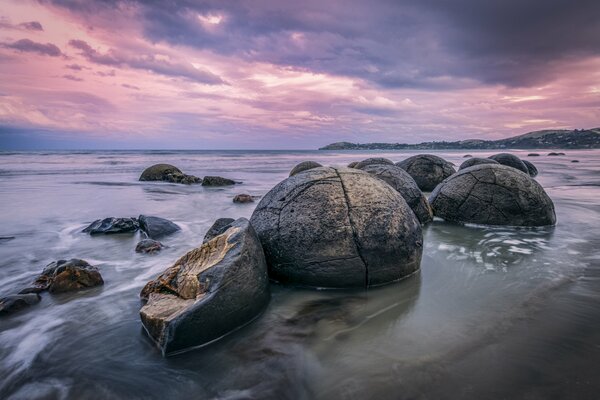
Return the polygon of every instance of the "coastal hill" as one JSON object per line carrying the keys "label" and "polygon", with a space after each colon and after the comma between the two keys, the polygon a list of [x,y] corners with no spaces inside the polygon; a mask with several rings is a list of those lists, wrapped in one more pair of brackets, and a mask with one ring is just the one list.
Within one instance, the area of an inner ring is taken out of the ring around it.
{"label": "coastal hill", "polygon": [[575,130],[543,130],[531,132],[521,135],[499,140],[492,140],[470,139],[459,141],[443,141],[425,142],[417,144],[387,143],[368,143],[362,144],[346,142],[336,142],[323,147],[318,150],[378,150],[429,149],[433,150],[456,149],[501,149],[505,148],[522,149],[591,149],[600,148],[600,126],[599,128]]}

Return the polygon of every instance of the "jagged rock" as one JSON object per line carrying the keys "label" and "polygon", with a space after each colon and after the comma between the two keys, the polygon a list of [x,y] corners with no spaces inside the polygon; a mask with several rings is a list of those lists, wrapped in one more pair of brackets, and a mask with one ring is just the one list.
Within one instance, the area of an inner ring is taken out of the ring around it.
{"label": "jagged rock", "polygon": [[254,202],[254,196],[252,196],[248,194],[238,194],[233,198],[233,202],[236,203],[250,203]]}
{"label": "jagged rock", "polygon": [[221,186],[234,185],[236,182],[230,179],[216,176],[205,176],[202,182],[202,186]]}
{"label": "jagged rock", "polygon": [[139,253],[154,253],[158,252],[163,248],[162,244],[158,241],[151,239],[144,239],[139,242],[138,242],[136,246],[135,251]]}
{"label": "jagged rock", "polygon": [[540,154],[538,153],[530,153],[529,152],[528,157],[533,157],[540,156]]}
{"label": "jagged rock", "polygon": [[201,179],[192,175],[187,175],[185,174],[175,166],[168,164],[156,164],[145,169],[138,180],[143,181],[164,181],[173,183],[192,184],[202,183]]}
{"label": "jagged rock", "polygon": [[320,163],[312,161],[303,161],[295,166],[291,171],[289,175],[289,176],[293,176],[301,172],[311,169],[321,167],[323,166]]}
{"label": "jagged rock", "polygon": [[209,229],[205,235],[203,240],[203,244],[204,243],[225,232],[231,225],[235,220],[231,218],[218,218]]}
{"label": "jagged rock", "polygon": [[434,211],[434,215],[449,221],[493,225],[524,226],[536,226],[555,225],[556,219],[553,202],[539,184],[526,174],[520,172],[514,168],[502,165],[488,164],[483,164],[464,169],[447,179],[434,190],[430,197],[430,203]]}
{"label": "jagged rock", "polygon": [[476,157],[472,158],[469,158],[471,159],[465,161],[460,165],[459,170],[461,170],[475,165],[486,164],[499,164],[498,162],[492,159],[486,158],[481,158]]}
{"label": "jagged rock", "polygon": [[151,239],[156,239],[173,234],[181,229],[178,225],[166,219],[160,217],[140,215],[138,219],[140,229]]}
{"label": "jagged rock", "polygon": [[41,299],[39,295],[35,293],[30,293],[28,294],[24,294],[10,295],[0,299],[0,317],[12,314],[30,306],[38,303]]}
{"label": "jagged rock", "polygon": [[373,158],[369,158],[356,163],[353,168],[359,169],[363,169],[365,167],[369,165],[375,165],[379,164],[390,165],[394,165],[393,161],[390,160],[386,158],[379,157],[375,157]]}
{"label": "jagged rock", "polygon": [[393,188],[401,194],[422,224],[430,222],[433,218],[432,210],[426,198],[421,191],[412,177],[404,170],[396,165],[378,164],[371,164],[362,168],[363,171],[367,172],[389,184]]}
{"label": "jagged rock", "polygon": [[403,161],[397,163],[395,164],[408,172],[413,178],[422,191],[431,191],[443,180],[456,172],[452,164],[437,156],[426,154],[421,154],[410,157]]}
{"label": "jagged rock", "polygon": [[489,159],[494,160],[503,165],[509,166],[519,170],[525,173],[530,174],[526,166],[520,158],[512,154],[508,153],[500,153],[495,155],[490,156]]}
{"label": "jagged rock", "polygon": [[72,291],[103,285],[104,282],[98,269],[85,261],[80,259],[71,259],[69,260],[61,260],[53,262],[47,265],[40,276],[34,281],[33,286],[22,291],[19,293],[36,293],[47,290],[51,293],[58,293]]}
{"label": "jagged rock", "polygon": [[109,217],[101,220],[99,219],[90,224],[89,226],[82,230],[82,232],[92,235],[103,234],[112,234],[129,233],[137,231],[139,228],[139,224],[136,218],[121,218]]}
{"label": "jagged rock", "polygon": [[528,171],[528,173],[531,177],[535,177],[538,175],[538,171],[534,164],[526,160],[521,160],[526,167]]}
{"label": "jagged rock", "polygon": [[350,163],[346,166],[349,168],[355,168],[358,163],[359,162],[355,161]]}
{"label": "jagged rock", "polygon": [[282,181],[264,196],[256,208],[251,218],[251,222],[258,234],[264,249],[271,277],[279,282],[316,287],[360,287],[381,285],[406,277],[419,269],[422,252],[423,239],[420,223],[402,196],[389,185],[365,172],[357,169],[324,167],[307,171]]}
{"label": "jagged rock", "polygon": [[253,228],[246,219],[240,218],[234,222],[227,231],[183,256],[155,280],[149,282],[142,290],[141,297],[148,302],[140,310],[141,319],[145,329],[161,350],[164,355],[204,345],[216,340],[250,322],[256,318],[268,303],[270,296],[267,268],[263,251]]}

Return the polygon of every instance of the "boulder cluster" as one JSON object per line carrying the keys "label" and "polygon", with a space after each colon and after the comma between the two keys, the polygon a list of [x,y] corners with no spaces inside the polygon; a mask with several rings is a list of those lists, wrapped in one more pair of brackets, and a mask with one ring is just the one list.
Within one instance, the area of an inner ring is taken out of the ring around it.
{"label": "boulder cluster", "polygon": [[231,179],[215,176],[205,176],[204,178],[200,178],[193,175],[184,174],[181,170],[174,166],[169,164],[155,164],[145,169],[139,178],[139,181],[162,181],[166,182],[190,185],[193,184],[200,184],[207,187],[235,185],[237,182]]}

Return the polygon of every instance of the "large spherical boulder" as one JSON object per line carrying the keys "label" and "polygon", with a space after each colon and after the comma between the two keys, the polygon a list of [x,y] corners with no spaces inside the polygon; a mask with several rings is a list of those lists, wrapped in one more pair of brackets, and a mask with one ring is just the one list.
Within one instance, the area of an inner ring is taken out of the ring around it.
{"label": "large spherical boulder", "polygon": [[529,172],[526,166],[520,158],[512,154],[508,153],[500,153],[495,155],[490,156],[489,158],[496,161],[501,164],[504,165],[515,168],[529,175]]}
{"label": "large spherical boulder", "polygon": [[539,183],[526,174],[522,173],[514,168],[502,165],[488,164],[483,164],[464,169],[447,179],[434,190],[430,197],[430,203],[434,211],[434,215],[449,221],[493,225],[522,226],[536,226],[555,225],[556,219],[553,203]]}
{"label": "large spherical boulder", "polygon": [[357,169],[323,167],[310,170],[282,181],[263,197],[251,217],[251,222],[257,232],[265,251],[271,277],[280,282],[305,286],[338,288],[375,286],[404,278],[419,269],[422,252],[423,240],[420,223],[402,196],[389,185],[365,172]]}
{"label": "large spherical boulder", "polygon": [[183,172],[176,167],[172,165],[168,164],[155,164],[145,169],[142,173],[139,179],[141,181],[159,181],[168,180],[165,178],[169,175],[183,175]]}
{"label": "large spherical boulder", "polygon": [[361,169],[386,182],[402,195],[421,223],[425,224],[429,222],[433,219],[432,211],[428,201],[421,191],[412,177],[404,170],[396,165],[376,164],[370,164]]}
{"label": "large spherical boulder", "polygon": [[413,178],[422,191],[431,191],[443,180],[456,172],[452,164],[438,156],[426,154],[419,155],[413,156],[407,159],[397,163],[396,165],[408,172]]}
{"label": "large spherical boulder", "polygon": [[459,170],[461,170],[475,165],[486,164],[499,164],[498,162],[492,159],[486,158],[473,157],[465,161],[460,165]]}
{"label": "large spherical boulder", "polygon": [[521,160],[527,168],[528,172],[531,177],[535,177],[538,175],[538,171],[534,164],[529,161],[525,160]]}
{"label": "large spherical boulder", "polygon": [[374,158],[369,158],[356,163],[352,168],[361,169],[369,165],[385,164],[383,165],[394,165],[393,161],[390,160],[386,158],[380,157],[372,157]]}
{"label": "large spherical boulder", "polygon": [[321,167],[323,166],[320,163],[312,161],[303,161],[295,166],[291,171],[289,175],[289,176],[293,176],[301,172],[311,169]]}

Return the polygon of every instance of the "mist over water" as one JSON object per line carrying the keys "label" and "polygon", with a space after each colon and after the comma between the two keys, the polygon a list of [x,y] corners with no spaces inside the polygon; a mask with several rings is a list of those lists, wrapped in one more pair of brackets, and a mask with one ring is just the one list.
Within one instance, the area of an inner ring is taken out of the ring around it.
{"label": "mist over water", "polygon": [[[165,359],[144,334],[139,317],[141,288],[186,252],[199,245],[210,225],[218,217],[249,218],[256,204],[234,204],[231,199],[240,192],[261,196],[286,176],[296,163],[309,159],[337,167],[375,155],[399,161],[416,152],[232,151],[68,152],[0,153],[0,296],[16,293],[33,281],[47,264],[58,259],[81,258],[100,268],[105,285],[81,292],[57,295],[42,293],[42,302],[0,321],[0,398],[15,399],[269,398],[290,399],[409,399],[598,398],[597,368],[600,352],[600,151],[568,150],[566,156],[528,158],[541,171],[537,179],[555,203],[558,224],[551,228],[525,229],[455,225],[436,220],[425,227],[421,272],[399,283],[369,290],[335,291],[298,289],[272,285],[272,302],[258,320],[212,346]],[[129,216],[154,215],[175,221],[183,230],[161,241],[168,247],[154,256],[134,253],[139,234],[90,237],[80,231],[96,218]],[[145,167],[161,162],[171,163],[193,176],[218,175],[244,182],[234,187],[208,188],[136,180]],[[459,166],[465,151],[434,152]],[[495,152],[468,151],[475,156],[489,156]],[[523,158],[531,151],[513,151]]]}

